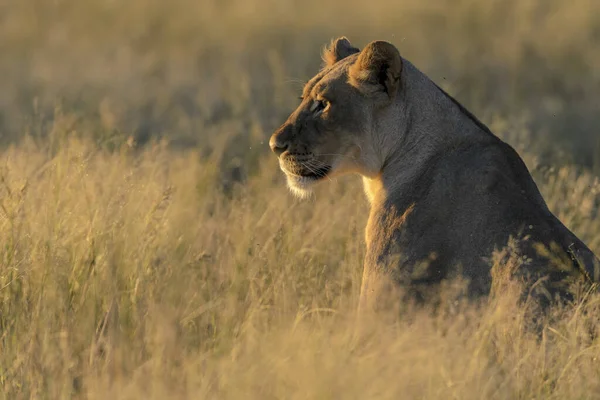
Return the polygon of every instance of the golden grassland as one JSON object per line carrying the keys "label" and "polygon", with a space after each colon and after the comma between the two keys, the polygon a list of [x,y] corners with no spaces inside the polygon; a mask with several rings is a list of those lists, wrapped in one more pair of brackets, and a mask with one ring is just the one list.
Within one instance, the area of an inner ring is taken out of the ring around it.
{"label": "golden grassland", "polygon": [[471,109],[523,155],[552,211],[598,254],[600,250],[599,111],[600,11],[594,0],[450,1],[297,1],[87,0],[0,2],[0,193],[0,397],[8,399],[189,399],[343,399],[363,398],[392,399],[583,399],[600,397],[600,296],[590,296],[586,302],[551,311],[543,328],[529,328],[526,307],[515,302],[515,287],[509,282],[482,304],[465,304],[449,295],[447,305],[436,311],[408,306],[388,318],[369,316],[357,327],[355,318],[364,252],[363,231],[369,209],[358,179],[350,177],[321,184],[312,199],[301,201],[291,197],[267,144],[268,135],[295,105],[302,82],[319,68],[319,49],[333,36],[346,35],[358,45],[381,38],[393,41],[403,54]]}

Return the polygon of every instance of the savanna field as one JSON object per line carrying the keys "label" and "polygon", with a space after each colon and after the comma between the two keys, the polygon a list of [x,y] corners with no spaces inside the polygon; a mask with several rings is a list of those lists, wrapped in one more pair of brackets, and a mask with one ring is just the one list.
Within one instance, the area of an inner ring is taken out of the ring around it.
{"label": "savanna field", "polygon": [[358,47],[378,38],[393,42],[405,56],[521,153],[552,211],[594,251],[600,255],[600,8],[598,0],[441,0],[437,1],[191,0],[19,0],[0,3],[0,399],[600,399],[600,295],[580,295],[587,300],[552,310],[541,328],[532,328],[510,282],[481,304],[466,304],[449,295],[447,303],[437,311],[405,305],[401,312],[355,323],[365,247],[363,234],[369,207],[357,176],[322,183],[311,200],[297,200],[289,193],[275,157],[268,149],[268,137],[296,106],[303,83],[320,69],[320,50],[331,38],[346,35]]}

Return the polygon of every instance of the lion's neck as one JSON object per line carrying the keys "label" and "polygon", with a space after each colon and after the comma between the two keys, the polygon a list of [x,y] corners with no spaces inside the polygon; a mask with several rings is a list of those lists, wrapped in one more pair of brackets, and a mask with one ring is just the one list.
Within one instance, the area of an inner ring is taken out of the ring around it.
{"label": "lion's neck", "polygon": [[413,192],[419,178],[435,162],[435,158],[448,152],[460,144],[489,140],[493,137],[490,131],[441,90],[428,78],[411,64],[406,61],[402,78],[404,83],[394,107],[390,107],[389,114],[381,118],[385,123],[377,127],[374,134],[387,133],[375,138],[374,142],[379,144],[379,149],[374,149],[378,156],[380,165],[375,173],[364,176],[363,180],[366,194],[372,205],[382,204],[392,196],[396,198]]}

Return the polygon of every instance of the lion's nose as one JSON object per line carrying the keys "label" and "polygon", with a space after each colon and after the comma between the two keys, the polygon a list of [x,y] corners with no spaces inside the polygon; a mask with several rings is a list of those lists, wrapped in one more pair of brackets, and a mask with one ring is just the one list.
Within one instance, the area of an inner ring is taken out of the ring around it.
{"label": "lion's nose", "polygon": [[270,138],[269,144],[271,149],[278,157],[288,149],[289,145],[289,144],[286,140],[281,140],[281,135],[275,134]]}

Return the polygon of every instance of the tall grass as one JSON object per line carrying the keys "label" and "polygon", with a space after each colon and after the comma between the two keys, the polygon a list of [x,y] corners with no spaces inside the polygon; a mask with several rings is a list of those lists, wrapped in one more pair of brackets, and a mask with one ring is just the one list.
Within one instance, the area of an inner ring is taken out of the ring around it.
{"label": "tall grass", "polygon": [[[593,298],[588,305],[559,310],[540,336],[524,324],[526,310],[513,302],[510,293],[493,300],[490,305],[455,305],[453,300],[444,313],[407,309],[391,319],[373,319],[357,332],[354,322],[364,249],[362,231],[368,209],[357,180],[347,179],[321,186],[314,201],[298,201],[288,194],[271,156],[259,159],[256,174],[224,193],[217,163],[193,150],[172,150],[158,142],[140,150],[124,145],[116,151],[103,150],[88,139],[60,138],[54,148],[28,139],[2,153],[0,224],[2,272],[0,276],[0,381],[4,398],[399,398],[442,398],[588,398],[600,388],[600,345],[596,336],[600,298]],[[596,250],[600,248],[597,208],[600,185],[588,174],[564,168],[546,175],[542,189],[561,218]]]}
{"label": "tall grass", "polygon": [[600,391],[600,297],[592,296],[586,304],[553,310],[543,328],[531,331],[526,323],[527,308],[515,303],[511,283],[483,304],[457,304],[450,293],[442,310],[406,308],[388,318],[370,316],[357,327],[355,318],[364,252],[363,232],[368,210],[359,181],[351,176],[321,185],[312,200],[300,201],[290,195],[265,140],[293,107],[302,81],[318,69],[320,47],[333,36],[346,35],[359,46],[378,38],[393,40],[401,52],[482,117],[494,131],[521,150],[553,212],[594,250],[600,254],[600,183],[597,177],[598,70],[599,14],[594,0],[552,1],[488,1],[386,2],[244,1],[60,0],[24,0],[0,3],[0,127],[3,143],[0,160],[0,393],[3,398],[175,399],[194,398],[415,398],[568,399],[595,398]]}

